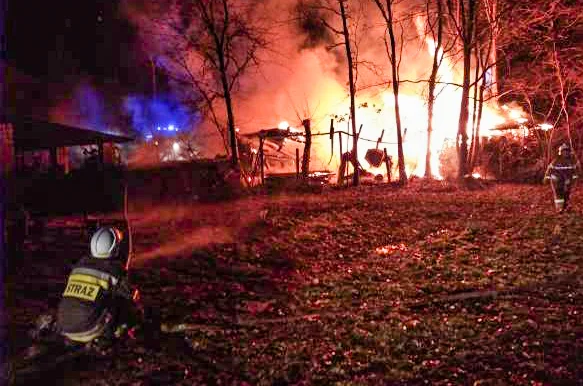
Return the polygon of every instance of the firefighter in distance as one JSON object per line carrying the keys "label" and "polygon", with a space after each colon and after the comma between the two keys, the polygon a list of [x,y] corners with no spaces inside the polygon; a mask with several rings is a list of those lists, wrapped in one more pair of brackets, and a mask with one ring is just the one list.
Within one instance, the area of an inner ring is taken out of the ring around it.
{"label": "firefighter in distance", "polygon": [[569,202],[572,189],[580,174],[580,164],[571,150],[570,146],[565,143],[558,148],[558,156],[548,165],[543,182],[550,181],[553,194],[555,207],[560,214],[568,209]]}

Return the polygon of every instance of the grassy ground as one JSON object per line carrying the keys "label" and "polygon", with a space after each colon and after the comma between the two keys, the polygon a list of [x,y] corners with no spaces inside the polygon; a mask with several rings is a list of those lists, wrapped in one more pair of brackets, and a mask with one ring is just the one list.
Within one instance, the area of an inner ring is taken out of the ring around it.
{"label": "grassy ground", "polygon": [[[319,195],[248,199],[217,205],[170,206],[132,214],[136,255],[132,275],[145,303],[158,307],[166,325],[183,328],[184,332],[166,334],[160,350],[150,350],[130,342],[123,345],[114,361],[67,366],[56,378],[66,384],[234,384],[238,385],[311,384],[383,384],[558,385],[583,384],[583,294],[580,270],[583,259],[583,225],[580,195],[576,191],[571,213],[555,214],[548,186],[490,185],[472,189],[419,181],[404,189],[382,186],[327,191]],[[73,246],[47,238],[46,245],[57,245],[51,257],[38,259],[8,279],[13,338],[17,341],[34,316],[55,305],[64,284]]]}

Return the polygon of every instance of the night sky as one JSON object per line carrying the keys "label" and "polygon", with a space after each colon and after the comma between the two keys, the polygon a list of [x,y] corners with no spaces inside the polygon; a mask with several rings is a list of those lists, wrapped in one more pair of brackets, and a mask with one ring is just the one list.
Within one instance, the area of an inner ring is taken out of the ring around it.
{"label": "night sky", "polygon": [[133,29],[119,12],[119,0],[8,0],[7,34],[8,44],[8,61],[21,71],[41,80],[57,83],[74,83],[80,79],[88,78],[96,85],[105,84],[138,91],[149,88],[150,81],[147,55],[141,52]]}

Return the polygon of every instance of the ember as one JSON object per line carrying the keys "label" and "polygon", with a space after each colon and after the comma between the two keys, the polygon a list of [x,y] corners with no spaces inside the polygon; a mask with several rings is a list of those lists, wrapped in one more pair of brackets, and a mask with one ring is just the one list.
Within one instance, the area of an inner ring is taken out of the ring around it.
{"label": "ember", "polygon": [[400,251],[402,252],[407,251],[407,247],[404,243],[401,243],[397,244],[392,244],[384,246],[378,247],[375,249],[375,253],[382,256],[383,255],[389,255],[395,252],[396,251]]}

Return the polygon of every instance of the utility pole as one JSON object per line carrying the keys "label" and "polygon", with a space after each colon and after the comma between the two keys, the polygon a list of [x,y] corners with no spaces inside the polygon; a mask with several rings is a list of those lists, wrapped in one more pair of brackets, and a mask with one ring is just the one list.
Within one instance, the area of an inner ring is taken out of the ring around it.
{"label": "utility pole", "polygon": [[7,43],[7,38],[5,24],[7,8],[7,0],[0,0],[0,123],[5,123],[5,114],[6,106],[5,102],[6,90],[6,85],[5,81],[6,75]]}
{"label": "utility pole", "polygon": [[[6,297],[5,290],[5,280],[7,261],[5,242],[5,215],[6,191],[4,177],[3,173],[0,173],[0,385],[7,385],[9,380],[8,347],[8,325],[7,308],[5,302]],[[0,0],[0,124],[7,124],[6,113],[7,108],[6,97],[6,69],[7,47],[7,38],[5,25],[8,0]]]}

